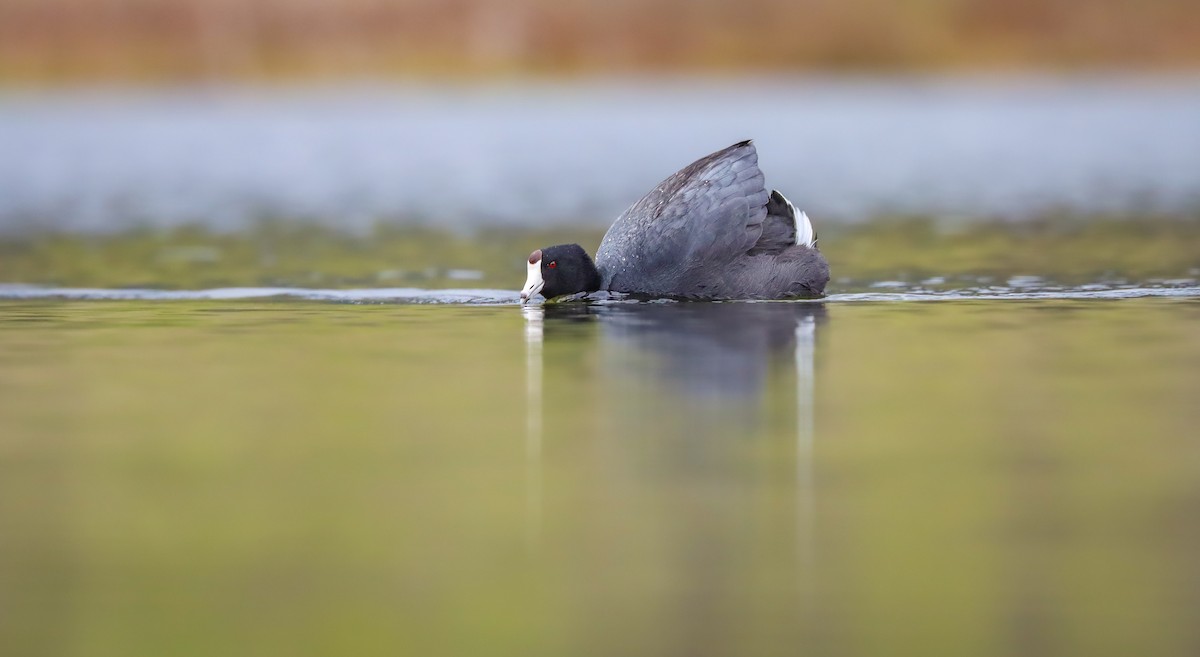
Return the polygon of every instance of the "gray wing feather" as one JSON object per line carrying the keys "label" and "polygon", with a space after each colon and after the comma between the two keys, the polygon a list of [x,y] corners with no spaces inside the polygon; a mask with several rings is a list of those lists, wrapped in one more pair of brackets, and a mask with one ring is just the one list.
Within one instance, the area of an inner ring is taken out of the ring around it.
{"label": "gray wing feather", "polygon": [[761,237],[750,251],[748,255],[773,254],[778,254],[782,252],[788,247],[796,244],[797,233],[794,209],[784,196],[777,191],[772,191],[766,209],[767,215],[764,220]]}
{"label": "gray wing feather", "polygon": [[792,245],[785,248],[777,254],[743,258],[710,285],[696,295],[720,298],[765,298],[816,297],[822,294],[829,279],[829,265],[818,249],[802,245]]}
{"label": "gray wing feather", "polygon": [[597,265],[604,274],[606,289],[623,290],[626,282],[641,292],[672,293],[695,267],[717,268],[748,252],[762,236],[769,198],[753,143],[745,141],[702,158],[669,177],[620,216],[606,234],[597,253]]}

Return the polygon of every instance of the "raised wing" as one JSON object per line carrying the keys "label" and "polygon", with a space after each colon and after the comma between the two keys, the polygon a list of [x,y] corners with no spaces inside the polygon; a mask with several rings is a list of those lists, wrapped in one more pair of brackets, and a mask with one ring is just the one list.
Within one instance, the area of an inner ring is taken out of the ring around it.
{"label": "raised wing", "polygon": [[767,215],[763,222],[763,228],[761,236],[753,248],[749,251],[749,255],[757,255],[766,254],[775,255],[796,244],[815,248],[816,240],[816,233],[806,213],[797,210],[795,206],[777,190],[772,190],[766,207]]}
{"label": "raised wing", "polygon": [[669,177],[620,216],[606,234],[597,253],[597,265],[604,274],[606,290],[626,291],[625,280],[642,292],[671,293],[688,273],[698,267],[715,268],[749,251],[761,237],[769,199],[762,172],[758,169],[756,149],[750,141],[744,141],[700,159]]}

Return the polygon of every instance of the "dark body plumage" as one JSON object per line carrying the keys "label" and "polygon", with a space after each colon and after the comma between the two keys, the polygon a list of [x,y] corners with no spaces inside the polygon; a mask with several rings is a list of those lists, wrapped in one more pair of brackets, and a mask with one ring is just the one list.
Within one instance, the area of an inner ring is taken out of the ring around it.
{"label": "dark body plumage", "polygon": [[596,254],[595,267],[601,276],[599,289],[644,295],[694,299],[768,299],[821,296],[829,277],[828,263],[816,247],[815,236],[806,217],[777,192],[767,192],[754,145],[747,140],[707,156],[678,171],[623,213],[608,230]]}

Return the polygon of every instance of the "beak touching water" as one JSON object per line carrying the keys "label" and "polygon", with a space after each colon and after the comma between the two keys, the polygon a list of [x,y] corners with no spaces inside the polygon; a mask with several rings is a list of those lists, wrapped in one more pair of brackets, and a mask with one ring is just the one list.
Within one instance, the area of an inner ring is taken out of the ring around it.
{"label": "beak touching water", "polygon": [[542,290],[544,282],[541,272],[541,250],[536,250],[530,256],[528,260],[528,270],[526,283],[520,294],[522,304],[526,303]]}

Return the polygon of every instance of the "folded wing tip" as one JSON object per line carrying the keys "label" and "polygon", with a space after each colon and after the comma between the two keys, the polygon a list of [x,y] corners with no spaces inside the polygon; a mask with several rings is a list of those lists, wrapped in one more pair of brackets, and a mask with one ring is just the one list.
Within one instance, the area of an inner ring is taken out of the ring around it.
{"label": "folded wing tip", "polygon": [[806,212],[798,211],[796,218],[796,227],[797,233],[796,240],[797,244],[802,244],[808,247],[814,247],[817,241],[817,235],[814,227]]}

